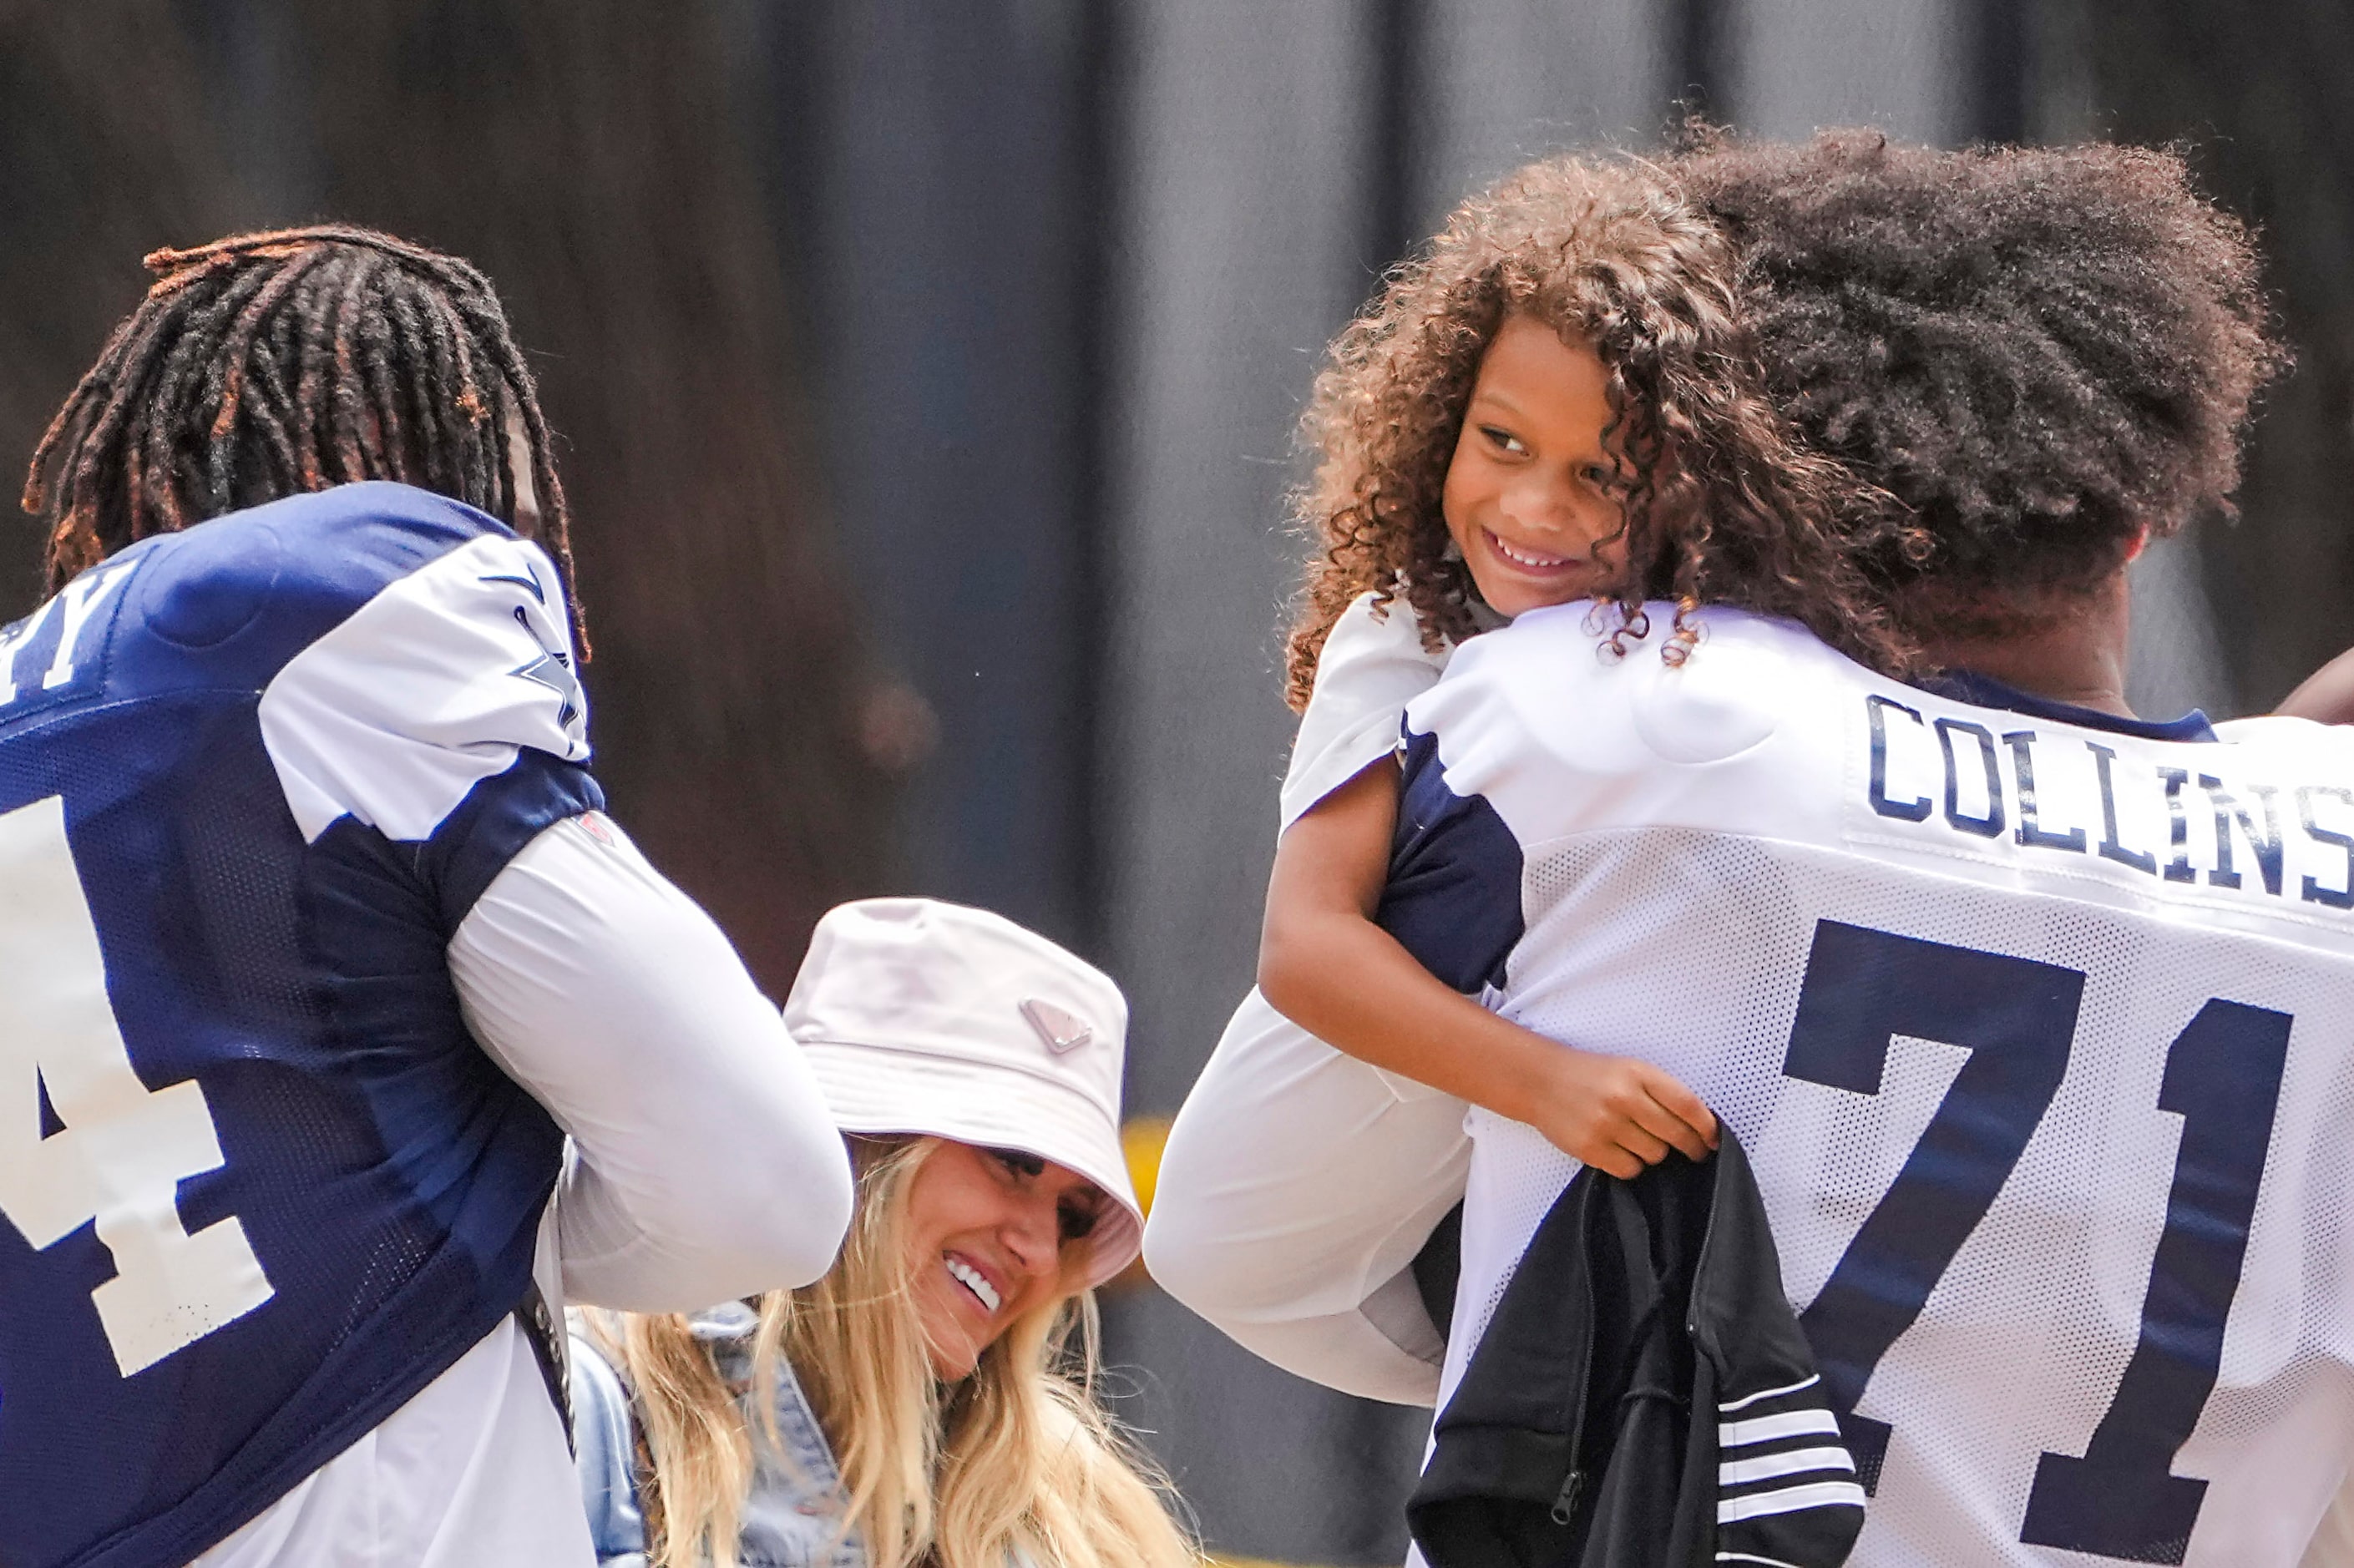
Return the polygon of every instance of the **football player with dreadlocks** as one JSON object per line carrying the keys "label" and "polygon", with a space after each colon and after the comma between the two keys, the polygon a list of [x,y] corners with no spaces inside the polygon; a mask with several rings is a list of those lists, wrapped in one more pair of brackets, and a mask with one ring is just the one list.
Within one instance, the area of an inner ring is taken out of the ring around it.
{"label": "football player with dreadlocks", "polygon": [[720,932],[610,823],[590,775],[565,501],[530,373],[487,281],[467,263],[359,228],[323,227],[240,237],[147,258],[157,281],[62,407],[34,459],[23,503],[48,525],[48,600],[0,634],[0,1560],[18,1568],[590,1563],[561,1410],[552,1296],[660,1312],[811,1280],[826,1268],[849,1212],[848,1166],[811,1073]]}

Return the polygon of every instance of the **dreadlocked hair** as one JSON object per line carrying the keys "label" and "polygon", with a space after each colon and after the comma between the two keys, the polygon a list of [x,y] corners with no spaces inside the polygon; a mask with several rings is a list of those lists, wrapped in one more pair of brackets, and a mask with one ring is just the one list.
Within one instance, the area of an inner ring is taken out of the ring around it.
{"label": "dreadlocked hair", "polygon": [[1685,615],[1706,600],[1796,620],[1851,658],[1892,673],[1909,669],[1914,652],[1849,556],[1848,535],[1861,526],[1909,548],[1907,521],[1847,470],[1797,445],[1766,393],[1755,344],[1736,303],[1734,259],[1713,225],[1657,169],[1631,161],[1559,156],[1530,164],[1458,207],[1426,249],[1392,270],[1382,291],[1334,343],[1302,421],[1302,440],[1320,459],[1310,482],[1293,497],[1294,521],[1317,545],[1288,642],[1287,700],[1304,709],[1323,641],[1347,604],[1370,589],[1383,605],[1405,598],[1431,645],[1473,634],[1475,588],[1451,545],[1442,509],[1443,484],[1484,354],[1509,316],[1527,316],[1593,351],[1606,370],[1627,567],[1596,598],[1617,608],[1619,637],[1646,634],[1645,600],[1673,600],[1677,624],[1662,652],[1678,662],[1696,635]]}
{"label": "dreadlocked hair", "polygon": [[[442,493],[521,528],[550,549],[569,588],[572,568],[566,504],[531,374],[489,281],[471,264],[360,227],[325,225],[238,235],[188,249],[159,249],[143,259],[156,281],[49,424],[30,465],[21,505],[47,524],[46,574],[50,590],[130,543],[276,499],[364,480],[395,480]],[[528,451],[528,474],[516,473],[508,432],[518,426]]]}

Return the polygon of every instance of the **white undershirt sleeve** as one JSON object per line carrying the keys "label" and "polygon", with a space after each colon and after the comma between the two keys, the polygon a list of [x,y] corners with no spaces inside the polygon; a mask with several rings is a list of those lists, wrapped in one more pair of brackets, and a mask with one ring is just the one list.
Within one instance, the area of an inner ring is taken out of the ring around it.
{"label": "white undershirt sleeve", "polygon": [[487,1053],[552,1114],[576,1145],[558,1192],[559,1253],[567,1298],[624,1310],[683,1312],[758,1291],[807,1285],[828,1268],[849,1220],[852,1192],[845,1150],[811,1068],[718,927],[601,816],[564,820],[541,832],[500,871],[458,928],[447,954],[467,1021]]}
{"label": "white undershirt sleeve", "polygon": [[[1246,1349],[1293,1373],[1357,1395],[1411,1404],[1434,1403],[1445,1346],[1407,1270],[1424,1241],[1461,1193],[1469,1154],[1462,1103],[1342,1054],[1280,1015],[1254,990],[1244,1001],[1175,1121],[1162,1158],[1145,1238],[1147,1267],[1160,1285]],[[1283,828],[1396,747],[1406,704],[1437,683],[1453,649],[1424,649],[1418,620],[1404,598],[1378,609],[1370,592],[1352,601],[1325,641],[1280,797]]]}
{"label": "white undershirt sleeve", "polygon": [[1362,1397],[1426,1406],[1436,1401],[1444,1347],[1408,1272],[1415,1255],[1463,1192],[1469,1155],[1463,1101],[1387,1075],[1333,1049],[1281,1016],[1254,991],[1245,1001],[1176,1118],[1165,1149],[1145,1238],[1146,1265],[1158,1284],[1246,1349],[1293,1373]]}
{"label": "white undershirt sleeve", "polygon": [[1422,647],[1420,624],[1410,604],[1402,598],[1377,610],[1370,592],[1352,601],[1332,626],[1320,656],[1310,699],[1299,723],[1279,798],[1281,824],[1285,829],[1330,793],[1396,748],[1405,705],[1437,681],[1453,650],[1447,644],[1435,652]]}

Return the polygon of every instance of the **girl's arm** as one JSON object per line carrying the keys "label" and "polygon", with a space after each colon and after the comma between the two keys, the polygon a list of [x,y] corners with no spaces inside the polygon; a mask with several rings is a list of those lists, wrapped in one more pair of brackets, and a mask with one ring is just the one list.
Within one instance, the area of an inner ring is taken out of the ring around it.
{"label": "girl's arm", "polygon": [[1394,757],[1368,768],[1294,821],[1279,842],[1267,903],[1257,980],[1268,1001],[1299,1025],[1350,1055],[1534,1127],[1564,1153],[1617,1176],[1632,1177],[1675,1148],[1694,1160],[1704,1159],[1716,1141],[1715,1119],[1696,1095],[1647,1062],[1581,1052],[1505,1021],[1435,978],[1373,919],[1385,883],[1400,784]]}

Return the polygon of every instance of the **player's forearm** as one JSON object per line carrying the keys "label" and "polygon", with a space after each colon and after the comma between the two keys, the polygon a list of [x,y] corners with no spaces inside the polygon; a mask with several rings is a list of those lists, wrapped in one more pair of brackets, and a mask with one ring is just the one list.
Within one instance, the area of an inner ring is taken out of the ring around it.
{"label": "player's forearm", "polygon": [[581,1157],[560,1213],[567,1291],[587,1301],[641,1310],[684,1310],[756,1291],[806,1283],[827,1268],[848,1218],[851,1196],[846,1158],[811,1071],[716,925],[618,837],[601,842],[574,821],[550,828],[519,853],[485,892],[450,945],[450,968],[477,1036],[499,1065],[542,1102],[578,1143]]}
{"label": "player's forearm", "polygon": [[1409,1087],[1309,1035],[1253,992],[1243,1001],[1180,1110],[1162,1155],[1161,1185],[1144,1234],[1147,1263],[1156,1281],[1189,1308],[1254,1352],[1302,1377],[1363,1396],[1425,1404],[1435,1396],[1439,1338],[1410,1282],[1397,1283],[1442,1216],[1461,1198],[1469,1154],[1460,1100]]}
{"label": "player's forearm", "polygon": [[2325,724],[2354,723],[2354,650],[2338,656],[2308,677],[2281,703],[2276,712],[2285,715],[2309,718]]}
{"label": "player's forearm", "polygon": [[1314,911],[1288,915],[1271,913],[1262,943],[1258,984],[1270,1003],[1293,1022],[1349,1055],[1515,1119],[1529,1119],[1563,1048],[1509,1023],[1432,976],[1395,939],[1371,920],[1346,911]]}

